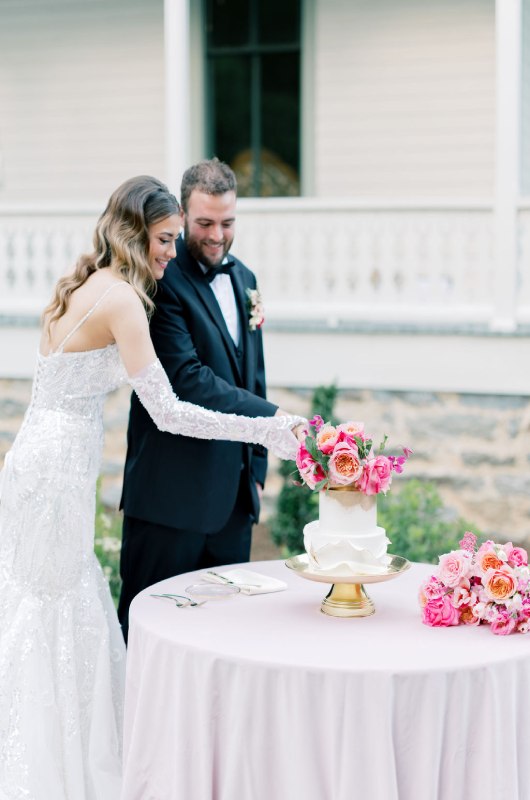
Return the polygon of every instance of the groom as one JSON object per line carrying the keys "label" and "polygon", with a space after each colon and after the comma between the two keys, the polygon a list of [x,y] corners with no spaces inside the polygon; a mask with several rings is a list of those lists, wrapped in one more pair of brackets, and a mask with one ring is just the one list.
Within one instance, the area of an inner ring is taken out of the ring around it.
{"label": "groom", "polygon": [[[273,416],[278,408],[266,400],[260,310],[254,274],[229,253],[234,237],[236,210],[236,177],[230,168],[216,158],[193,165],[184,174],[181,187],[181,217],[185,235],[177,240],[176,258],[169,264],[155,296],[156,311],[151,322],[151,334],[156,352],[179,398],[214,410],[251,416]],[[264,485],[267,462],[264,448],[232,442],[202,440],[159,432],[133,393],[131,403],[122,502],[124,517],[121,569],[123,584],[118,613],[127,639],[129,603],[145,587],[173,575],[201,568],[249,560],[252,524],[259,519],[259,489]]]}

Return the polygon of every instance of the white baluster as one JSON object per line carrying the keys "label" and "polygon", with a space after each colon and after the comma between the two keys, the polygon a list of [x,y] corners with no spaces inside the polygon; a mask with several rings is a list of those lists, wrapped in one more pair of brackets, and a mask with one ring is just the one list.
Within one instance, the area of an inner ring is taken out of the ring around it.
{"label": "white baluster", "polygon": [[0,228],[0,313],[4,313],[8,310],[11,287],[8,277],[8,271],[10,267],[11,255],[11,231],[8,226]]}

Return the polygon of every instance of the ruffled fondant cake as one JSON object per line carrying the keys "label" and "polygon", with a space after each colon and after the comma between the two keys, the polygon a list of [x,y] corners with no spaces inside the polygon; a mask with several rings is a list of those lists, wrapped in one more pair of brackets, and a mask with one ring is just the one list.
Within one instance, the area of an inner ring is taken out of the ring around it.
{"label": "ruffled fondant cake", "polygon": [[338,575],[381,574],[385,572],[390,559],[387,555],[387,546],[390,542],[386,536],[385,529],[377,525],[377,505],[375,496],[368,496],[347,486],[329,489],[319,492],[319,519],[306,525],[304,529],[304,545],[313,568]]}

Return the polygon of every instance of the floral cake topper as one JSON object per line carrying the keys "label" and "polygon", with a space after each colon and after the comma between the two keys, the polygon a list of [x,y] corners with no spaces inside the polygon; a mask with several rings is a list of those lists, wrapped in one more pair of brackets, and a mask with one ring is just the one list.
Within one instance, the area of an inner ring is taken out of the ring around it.
{"label": "floral cake topper", "polygon": [[299,447],[296,459],[296,463],[301,479],[312,489],[318,491],[327,489],[347,486],[366,495],[373,495],[386,492],[390,486],[393,473],[402,473],[406,461],[412,453],[411,448],[402,447],[402,455],[396,456],[383,454],[388,438],[386,434],[378,449],[374,450],[372,437],[365,433],[363,423],[351,421],[335,426],[326,422],[317,414],[309,423],[304,440]]}

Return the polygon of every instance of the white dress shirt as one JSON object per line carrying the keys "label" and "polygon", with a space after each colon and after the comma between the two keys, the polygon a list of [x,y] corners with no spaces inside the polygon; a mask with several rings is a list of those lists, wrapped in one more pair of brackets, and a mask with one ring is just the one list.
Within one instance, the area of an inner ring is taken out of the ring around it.
{"label": "white dress shirt", "polygon": [[[211,281],[210,286],[216,298],[222,313],[230,335],[236,347],[238,346],[240,339],[239,320],[235,296],[231,280],[229,274],[221,273]],[[203,271],[207,272],[209,269],[199,262]]]}

